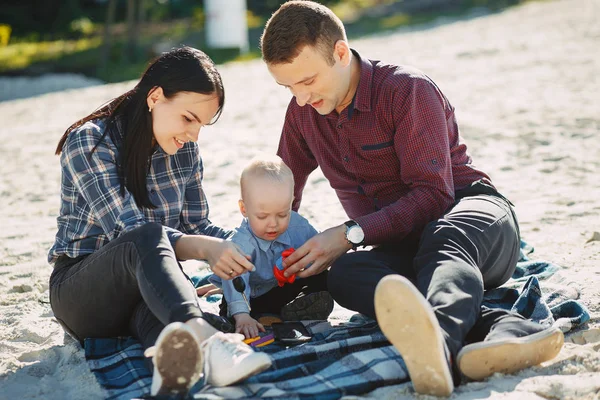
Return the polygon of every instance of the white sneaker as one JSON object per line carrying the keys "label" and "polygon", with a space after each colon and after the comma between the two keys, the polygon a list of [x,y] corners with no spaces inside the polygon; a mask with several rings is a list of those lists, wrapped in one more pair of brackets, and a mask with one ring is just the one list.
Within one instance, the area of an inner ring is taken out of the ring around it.
{"label": "white sneaker", "polygon": [[175,322],[166,326],[161,332],[153,348],[148,349],[145,354],[153,356],[154,367],[151,390],[151,395],[187,393],[190,388],[200,377],[203,368],[201,345],[197,339],[192,328],[183,323]]}
{"label": "white sneaker", "polygon": [[202,349],[205,362],[204,369],[206,382],[213,386],[227,386],[243,380],[249,377],[267,369],[271,366],[271,359],[266,353],[254,352],[251,347],[243,342],[244,335],[240,334],[227,334],[222,332],[218,332],[202,343]]}

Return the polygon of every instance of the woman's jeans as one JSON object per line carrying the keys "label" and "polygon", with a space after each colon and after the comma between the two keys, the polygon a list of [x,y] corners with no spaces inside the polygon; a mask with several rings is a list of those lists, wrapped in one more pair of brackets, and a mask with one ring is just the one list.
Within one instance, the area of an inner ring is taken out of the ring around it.
{"label": "woman's jeans", "polygon": [[520,241],[516,217],[509,203],[502,197],[484,194],[459,199],[446,214],[426,226],[419,243],[408,243],[404,245],[382,247],[371,250],[348,253],[337,260],[331,268],[328,278],[328,288],[334,299],[342,306],[374,318],[374,293],[378,282],[387,275],[400,274],[411,280],[431,305],[439,323],[451,356],[455,357],[462,347],[467,336],[482,340],[487,332],[473,332],[485,329],[489,330],[490,326],[485,321],[487,315],[482,306],[484,289],[496,287],[506,282],[512,275],[519,257]]}
{"label": "woman's jeans", "polygon": [[165,325],[176,321],[183,322],[203,315],[198,305],[196,291],[180,267],[169,239],[160,224],[148,223],[118,237],[92,254],[72,259],[64,256],[57,261],[50,279],[50,303],[55,316],[66,331],[81,342],[86,338],[125,336],[133,336],[139,339],[145,348],[152,346]]}

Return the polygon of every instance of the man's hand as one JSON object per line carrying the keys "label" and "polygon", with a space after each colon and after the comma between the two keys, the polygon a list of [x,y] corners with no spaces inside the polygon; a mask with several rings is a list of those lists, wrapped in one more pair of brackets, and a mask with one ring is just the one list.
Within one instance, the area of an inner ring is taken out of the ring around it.
{"label": "man's hand", "polygon": [[246,339],[257,337],[259,335],[259,331],[261,332],[265,332],[264,326],[254,319],[247,313],[234,314],[234,318],[236,323],[236,328],[235,333],[243,333]]}
{"label": "man's hand", "polygon": [[296,273],[298,278],[304,278],[321,273],[326,269],[338,258],[352,248],[346,239],[345,234],[346,226],[342,225],[326,230],[310,239],[284,260],[283,264],[286,268],[283,275],[287,276]]}

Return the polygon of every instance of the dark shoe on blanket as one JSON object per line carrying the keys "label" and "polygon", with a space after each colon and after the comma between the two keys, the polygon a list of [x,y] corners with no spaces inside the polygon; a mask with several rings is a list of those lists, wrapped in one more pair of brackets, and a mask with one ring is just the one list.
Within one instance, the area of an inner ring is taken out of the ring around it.
{"label": "dark shoe on blanket", "polygon": [[334,302],[329,292],[325,291],[310,293],[305,295],[303,294],[299,296],[283,307],[281,311],[281,316],[284,321],[317,320],[327,320],[334,307]]}
{"label": "dark shoe on blanket", "polygon": [[216,329],[222,332],[229,333],[235,333],[235,325],[228,318],[210,313],[206,312],[203,312],[202,318],[206,321]]}
{"label": "dark shoe on blanket", "polygon": [[399,275],[390,275],[383,278],[376,287],[374,301],[376,317],[381,330],[398,351],[404,360],[414,388],[417,393],[438,396],[448,396],[453,392],[454,386],[453,380],[441,329],[430,305],[414,285],[407,279]]}
{"label": "dark shoe on blanket", "polygon": [[460,371],[466,376],[474,380],[482,380],[497,372],[510,374],[552,359],[560,352],[564,342],[564,334],[556,327],[545,328],[537,323],[519,318],[512,317],[502,319],[493,325],[489,333],[483,341],[467,345],[458,354],[457,361]]}
{"label": "dark shoe on blanket", "polygon": [[147,355],[153,355],[154,368],[151,389],[151,396],[163,395],[186,394],[190,388],[201,376],[203,364],[201,347],[192,328],[183,323],[175,322],[166,326],[161,332],[155,344],[151,351],[146,351]]}

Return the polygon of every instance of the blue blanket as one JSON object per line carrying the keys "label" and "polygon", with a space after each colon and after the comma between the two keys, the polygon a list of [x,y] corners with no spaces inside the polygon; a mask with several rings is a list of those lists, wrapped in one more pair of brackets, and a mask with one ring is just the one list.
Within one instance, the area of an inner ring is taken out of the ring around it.
{"label": "blue blanket", "polygon": [[[376,322],[357,313],[347,322],[333,327],[327,322],[306,322],[307,328],[313,335],[312,341],[302,346],[286,349],[273,344],[257,350],[270,353],[274,367],[245,381],[240,385],[222,388],[207,386],[202,380],[193,388],[194,398],[237,398],[282,397],[293,399],[336,399],[346,395],[361,395],[383,386],[398,384],[409,380],[406,368],[400,355],[389,343],[379,329]],[[589,313],[583,304],[578,301],[579,293],[560,273],[560,267],[549,262],[528,260],[527,255],[534,250],[523,242],[520,261],[512,279],[502,287],[485,292],[485,306],[509,309],[548,326],[555,325],[567,332],[590,320]],[[108,338],[104,339],[86,339],[85,344],[85,354],[91,369],[106,393],[108,399],[130,399],[148,396],[151,380],[151,374],[144,361],[143,350],[139,342],[132,338]],[[540,286],[539,279],[544,279],[544,291]]]}

